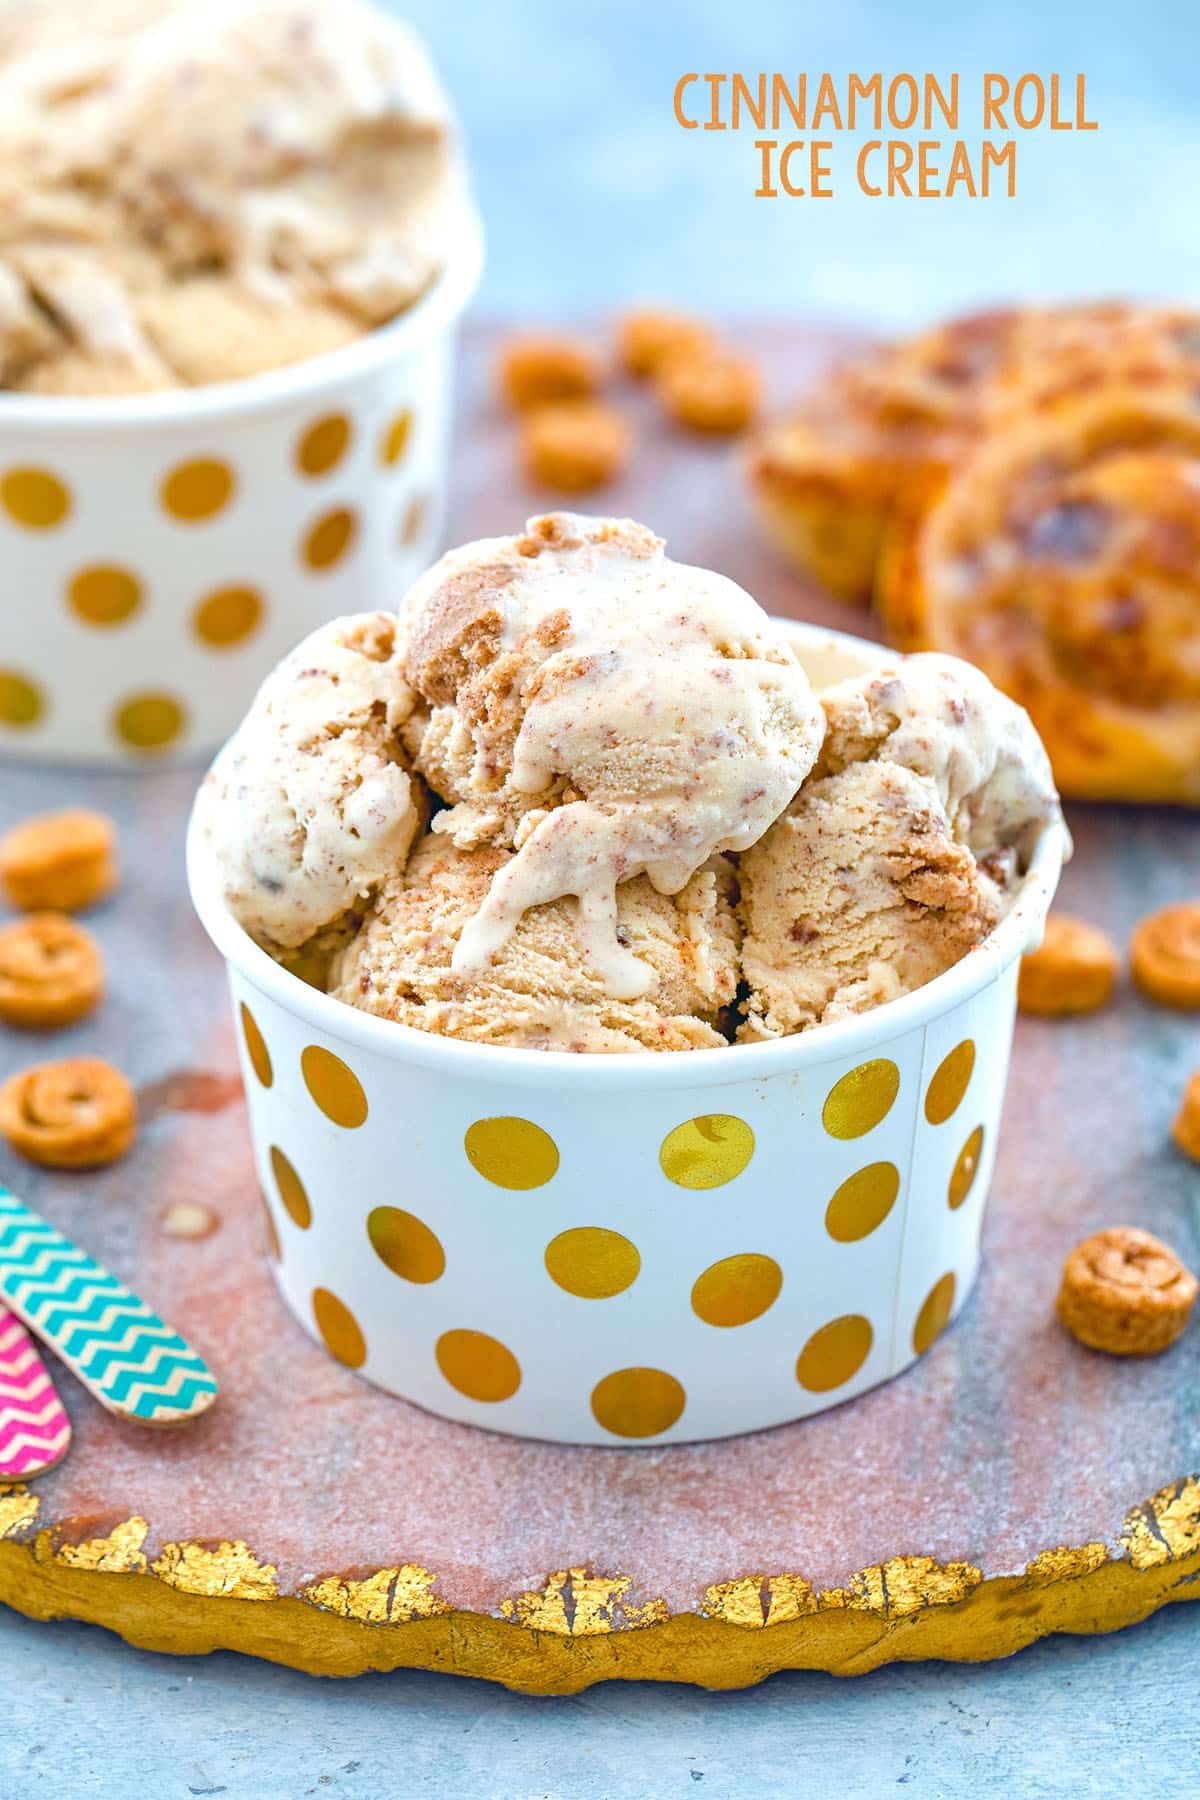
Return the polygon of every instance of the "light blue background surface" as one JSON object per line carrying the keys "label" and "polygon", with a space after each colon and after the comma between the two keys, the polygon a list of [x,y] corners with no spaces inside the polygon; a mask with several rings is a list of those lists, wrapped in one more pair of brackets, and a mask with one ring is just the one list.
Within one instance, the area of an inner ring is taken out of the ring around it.
{"label": "light blue background surface", "polygon": [[[570,0],[412,0],[403,9],[427,32],[466,121],[492,247],[481,307],[556,320],[649,294],[719,309],[804,311],[869,323],[902,324],[1004,296],[1143,291],[1200,299],[1200,118],[1196,0],[1130,5],[1067,0],[1001,7],[853,0],[806,5],[750,0],[614,0],[585,8]],[[7,1795],[290,1800],[295,1796],[597,1799],[824,1795],[866,1800],[898,1789],[915,1796],[1193,1796],[1200,1762],[1196,1684],[1200,1607],[1177,1607],[1117,1637],[1050,1640],[1001,1665],[894,1667],[851,1682],[789,1674],[737,1695],[614,1684],[565,1701],[531,1700],[445,1677],[398,1675],[335,1685],[225,1655],[180,1661],[137,1653],[94,1629],[0,1616],[0,1791]],[[983,68],[1086,74],[1096,134],[1036,136],[1020,143],[1016,200],[869,202],[848,192],[849,156],[835,201],[756,201],[752,135],[682,133],[671,118],[671,89],[684,70],[960,71],[969,97]]]}
{"label": "light blue background surface", "polygon": [[[399,6],[427,32],[464,115],[492,245],[482,304],[526,316],[662,294],[744,311],[799,308],[867,323],[905,324],[997,298],[1141,293],[1200,298],[1200,99],[1200,10],[1192,0],[1017,0],[1008,5],[930,0],[609,0],[585,7],[574,0],[403,0]],[[1087,77],[1088,113],[1098,131],[1018,133],[1016,197],[872,201],[854,191],[853,150],[845,144],[833,153],[840,175],[834,200],[756,199],[758,132],[682,131],[673,120],[672,95],[680,74],[736,71],[755,78],[759,71],[834,75],[908,72],[962,75],[961,137],[973,144],[982,136],[982,71]]]}

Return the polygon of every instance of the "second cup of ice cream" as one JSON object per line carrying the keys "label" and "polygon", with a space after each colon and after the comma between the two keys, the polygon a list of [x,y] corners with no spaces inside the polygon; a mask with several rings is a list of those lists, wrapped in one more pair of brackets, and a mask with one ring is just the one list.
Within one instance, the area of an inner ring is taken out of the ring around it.
{"label": "second cup of ice cream", "polygon": [[215,748],[237,724],[262,676],[305,631],[411,581],[436,550],[444,514],[456,328],[481,269],[481,233],[464,184],[456,127],[418,40],[372,7],[319,0],[257,0],[254,5],[99,6],[81,23],[78,8],[59,2],[17,14],[0,68],[5,158],[16,182],[0,248],[0,539],[11,597],[0,616],[0,752],[130,766]]}

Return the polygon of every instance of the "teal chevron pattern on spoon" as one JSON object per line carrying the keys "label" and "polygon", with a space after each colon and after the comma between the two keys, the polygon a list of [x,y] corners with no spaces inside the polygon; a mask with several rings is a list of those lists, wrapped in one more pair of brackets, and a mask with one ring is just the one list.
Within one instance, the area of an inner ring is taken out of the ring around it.
{"label": "teal chevron pattern on spoon", "polygon": [[125,1286],[6,1189],[0,1186],[0,1300],[63,1361],[101,1405],[116,1415],[150,1427],[186,1424],[205,1412],[218,1394],[217,1383],[205,1363],[186,1341]]}

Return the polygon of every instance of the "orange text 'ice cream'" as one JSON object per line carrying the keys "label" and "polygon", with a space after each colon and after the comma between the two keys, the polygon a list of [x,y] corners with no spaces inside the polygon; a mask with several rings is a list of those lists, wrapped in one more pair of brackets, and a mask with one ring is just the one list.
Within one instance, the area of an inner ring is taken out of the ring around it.
{"label": "orange text 'ice cream'", "polygon": [[617,884],[643,873],[660,894],[677,894],[713,854],[748,849],[786,805],[814,763],[823,736],[823,716],[803,670],[750,595],[722,576],[669,561],[662,540],[635,523],[558,514],[532,521],[523,536],[474,543],[447,555],[409,593],[402,617],[408,675],[429,711],[414,714],[416,765],[454,805],[434,822],[460,845],[511,844],[518,853],[500,869],[453,952],[459,974],[482,974],[528,909],[574,894],[589,955],[613,997],[629,999],[645,992],[653,973],[619,942]]}

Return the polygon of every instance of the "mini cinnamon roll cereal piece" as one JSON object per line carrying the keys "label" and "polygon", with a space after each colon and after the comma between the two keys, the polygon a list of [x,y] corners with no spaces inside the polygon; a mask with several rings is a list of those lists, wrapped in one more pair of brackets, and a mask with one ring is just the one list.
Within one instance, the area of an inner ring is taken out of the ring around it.
{"label": "mini cinnamon roll cereal piece", "polygon": [[1186,902],[1161,910],[1140,922],[1134,933],[1131,944],[1131,969],[1137,985],[1148,998],[1162,1005],[1183,1010],[1200,1010],[1200,902]]}
{"label": "mini cinnamon roll cereal piece", "polygon": [[497,376],[501,395],[514,410],[523,411],[554,401],[589,397],[597,391],[601,373],[599,359],[589,344],[570,336],[548,333],[529,333],[514,336],[504,341],[498,357]]}
{"label": "mini cinnamon roll cereal piece", "polygon": [[166,1237],[183,1240],[199,1240],[210,1236],[218,1227],[220,1221],[215,1211],[205,1203],[193,1201],[182,1200],[170,1203],[159,1215],[159,1227]]}
{"label": "mini cinnamon roll cereal piece", "polygon": [[0,1022],[34,1030],[61,1027],[82,1018],[96,1006],[104,990],[104,968],[98,947],[89,932],[59,913],[33,913],[0,929]]}
{"label": "mini cinnamon roll cereal piece", "polygon": [[1125,1225],[1100,1231],[1079,1244],[1066,1259],[1056,1305],[1058,1320],[1084,1345],[1116,1355],[1152,1355],[1168,1348],[1186,1329],[1197,1293],[1197,1280],[1169,1247],[1146,1231]]}
{"label": "mini cinnamon roll cereal piece", "polygon": [[1179,1111],[1172,1126],[1172,1137],[1177,1146],[1189,1157],[1200,1163],[1200,1071],[1191,1076],[1185,1088]]}
{"label": "mini cinnamon roll cereal piece", "polygon": [[612,407],[597,401],[562,401],[534,409],[525,419],[522,435],[522,454],[528,476],[535,482],[562,492],[582,492],[609,483],[624,471],[629,459],[633,438],[627,421]]}
{"label": "mini cinnamon roll cereal piece", "polygon": [[35,816],[13,827],[0,841],[0,880],[11,903],[20,910],[50,910],[70,913],[91,906],[111,893],[116,884],[115,832],[111,821],[103,815],[83,808]]}
{"label": "mini cinnamon roll cereal piece", "polygon": [[656,391],[665,411],[678,423],[693,431],[713,435],[731,435],[746,428],[758,413],[762,390],[757,369],[749,359],[717,349],[708,353],[679,354],[669,357],[657,378]]}
{"label": "mini cinnamon roll cereal piece", "polygon": [[1069,915],[1054,913],[1048,917],[1042,946],[1021,959],[1018,989],[1019,1006],[1023,1012],[1044,1016],[1060,1016],[1092,1012],[1104,1005],[1112,993],[1118,969],[1117,949],[1103,931]]}
{"label": "mini cinnamon roll cereal piece", "polygon": [[0,1131],[16,1151],[39,1165],[58,1168],[93,1168],[114,1162],[128,1150],[136,1134],[137,1119],[135,1095],[126,1078],[106,1061],[92,1057],[80,1057],[35,1066],[13,1076],[0,1090]]}
{"label": "mini cinnamon roll cereal piece", "polygon": [[715,345],[715,336],[711,328],[702,321],[688,315],[662,309],[637,309],[624,313],[617,322],[618,353],[625,370],[638,379],[657,375],[668,361],[682,353],[697,354],[711,352]]}

